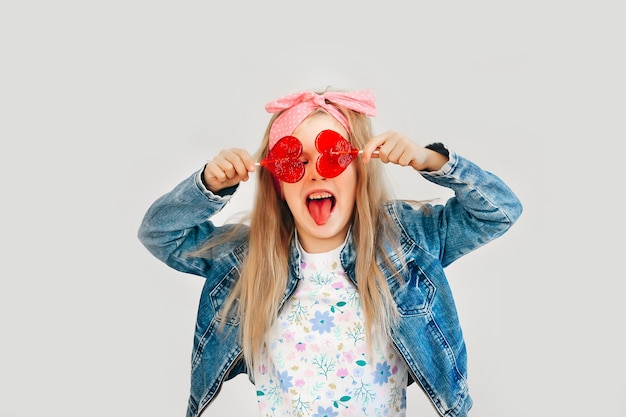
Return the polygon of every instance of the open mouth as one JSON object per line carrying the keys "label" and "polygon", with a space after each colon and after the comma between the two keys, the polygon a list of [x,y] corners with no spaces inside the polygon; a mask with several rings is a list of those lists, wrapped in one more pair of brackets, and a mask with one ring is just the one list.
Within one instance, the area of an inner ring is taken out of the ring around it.
{"label": "open mouth", "polygon": [[328,221],[335,206],[336,200],[334,196],[327,192],[316,192],[311,194],[307,198],[306,205],[311,216],[317,225],[324,225]]}

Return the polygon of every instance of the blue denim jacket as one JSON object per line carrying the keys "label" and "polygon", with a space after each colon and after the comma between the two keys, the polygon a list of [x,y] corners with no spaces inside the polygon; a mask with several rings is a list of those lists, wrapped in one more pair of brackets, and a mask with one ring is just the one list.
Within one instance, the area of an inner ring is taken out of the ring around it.
{"label": "blue denim jacket", "polygon": [[[429,206],[427,210],[399,201],[389,202],[385,207],[399,231],[399,247],[387,254],[402,277],[398,280],[381,261],[381,269],[388,275],[388,283],[400,314],[400,320],[391,335],[394,344],[409,366],[411,379],[418,382],[440,414],[451,417],[466,416],[472,404],[467,385],[466,350],[452,293],[443,269],[458,258],[499,236],[509,229],[522,212],[521,203],[511,190],[497,177],[451,151],[448,163],[438,172],[421,172],[422,176],[432,182],[453,190],[455,195],[443,205]],[[214,249],[206,259],[185,256],[209,238],[231,229],[232,225],[217,226],[210,221],[211,216],[220,211],[232,196],[233,189],[220,197],[204,188],[198,171],[154,202],[145,215],[138,234],[140,240],[154,256],[177,270],[206,278],[199,303],[191,367],[191,387],[187,417],[198,416],[216,396],[223,382],[241,373],[247,373],[240,344],[237,338],[238,316],[222,316],[221,308],[238,277],[247,249],[247,228],[242,229],[238,238]],[[282,302],[286,301],[294,291],[300,277],[298,248],[293,242],[290,261],[290,277]],[[340,257],[348,277],[356,284],[354,244],[350,233]],[[223,321],[226,326],[223,332],[217,328]]]}

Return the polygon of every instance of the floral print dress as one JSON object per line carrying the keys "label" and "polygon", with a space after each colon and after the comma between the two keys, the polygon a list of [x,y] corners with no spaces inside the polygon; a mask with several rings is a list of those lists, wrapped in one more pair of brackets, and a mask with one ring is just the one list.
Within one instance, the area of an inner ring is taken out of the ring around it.
{"label": "floral print dress", "polygon": [[385,416],[404,417],[406,412],[407,367],[389,342],[384,346],[375,346],[372,350],[372,358],[367,356],[364,325],[358,292],[341,267],[340,247],[330,252],[319,254],[308,254],[301,248],[303,277],[295,293],[285,305],[270,332],[270,337],[263,353],[263,358],[255,368],[255,381],[260,416],[300,416],[323,417],[356,416]]}

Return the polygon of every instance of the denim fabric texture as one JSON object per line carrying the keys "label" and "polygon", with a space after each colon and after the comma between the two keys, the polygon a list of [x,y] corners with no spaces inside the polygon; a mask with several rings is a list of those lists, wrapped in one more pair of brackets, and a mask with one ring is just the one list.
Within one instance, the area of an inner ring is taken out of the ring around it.
{"label": "denim fabric texture", "polygon": [[[462,256],[505,233],[522,213],[522,206],[515,194],[496,176],[455,153],[450,151],[448,163],[436,172],[421,172],[421,176],[434,183],[452,189],[455,195],[444,204],[417,207],[402,201],[389,202],[386,207],[398,230],[399,241],[395,249],[389,248],[388,255],[401,277],[394,276],[381,261],[381,269],[388,275],[388,283],[400,314],[400,320],[391,335],[395,346],[409,366],[411,379],[419,384],[440,414],[451,417],[466,417],[472,403],[467,384],[467,354],[453,296],[443,269]],[[221,308],[238,278],[247,250],[247,228],[243,228],[236,239],[213,249],[207,258],[194,258],[186,255],[208,239],[230,230],[232,225],[217,226],[209,219],[228,203],[236,187],[216,196],[204,187],[199,170],[154,202],[145,215],[138,232],[139,239],[153,255],[176,270],[205,277],[205,281],[199,303],[191,366],[191,387],[187,417],[199,416],[216,396],[223,382],[241,373],[247,373],[240,344],[237,339],[238,317],[221,315]],[[300,277],[300,256],[296,243],[292,242],[290,261],[290,277],[282,303],[293,293]],[[350,232],[341,255],[342,265],[356,286],[354,240]],[[218,328],[222,322],[226,325],[222,333]]]}

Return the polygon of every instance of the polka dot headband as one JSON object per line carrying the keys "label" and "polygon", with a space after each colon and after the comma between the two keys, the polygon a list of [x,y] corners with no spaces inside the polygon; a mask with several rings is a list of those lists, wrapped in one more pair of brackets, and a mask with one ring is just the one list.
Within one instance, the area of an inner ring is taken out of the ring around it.
{"label": "polka dot headband", "polygon": [[277,99],[265,105],[266,112],[275,113],[285,110],[273,123],[270,129],[269,144],[270,150],[278,140],[285,136],[291,135],[298,125],[316,109],[322,108],[341,123],[348,133],[350,130],[347,119],[333,104],[337,104],[349,109],[371,116],[376,116],[375,95],[372,89],[348,92],[326,92],[322,94],[306,91],[295,93]]}

